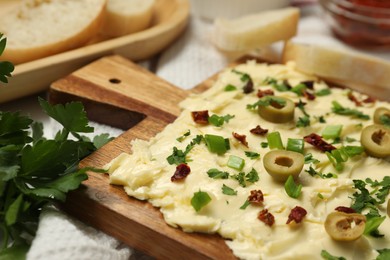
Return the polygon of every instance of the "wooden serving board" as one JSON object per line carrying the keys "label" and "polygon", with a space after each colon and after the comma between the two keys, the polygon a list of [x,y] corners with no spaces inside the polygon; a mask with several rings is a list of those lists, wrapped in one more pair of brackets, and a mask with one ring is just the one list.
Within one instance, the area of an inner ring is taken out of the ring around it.
{"label": "wooden serving board", "polygon": [[[137,138],[146,140],[154,136],[168,124],[174,121],[180,112],[178,105],[190,92],[200,92],[210,87],[216,77],[210,78],[189,92],[174,86],[126,59],[120,56],[109,56],[96,61],[53,83],[50,88],[48,100],[52,103],[62,103],[74,100],[82,101],[91,120],[123,128],[130,129],[82,161],[81,167],[91,166],[96,167],[102,167],[123,152],[131,153],[130,140]],[[165,222],[160,211],[149,203],[132,198],[126,194],[121,186],[114,186],[109,184],[108,175],[89,173],[89,178],[80,189],[70,193],[62,209],[81,220],[117,238],[130,246],[159,259],[236,259],[220,236],[195,233],[186,233],[179,229],[168,226]]]}

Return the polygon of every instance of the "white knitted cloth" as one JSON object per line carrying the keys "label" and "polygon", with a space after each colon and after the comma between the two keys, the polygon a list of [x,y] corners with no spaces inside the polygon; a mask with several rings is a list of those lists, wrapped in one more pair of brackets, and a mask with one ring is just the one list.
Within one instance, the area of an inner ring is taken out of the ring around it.
{"label": "white knitted cloth", "polygon": [[[105,259],[122,260],[131,258],[132,250],[126,247],[118,248],[120,242],[98,231],[79,222],[64,214],[53,209],[45,209],[41,216],[37,235],[28,254],[28,260],[49,259]],[[212,25],[199,19],[192,18],[191,23],[184,35],[162,54],[158,62],[157,75],[182,88],[189,89],[228,65],[229,59],[217,51],[210,42],[209,35]],[[341,44],[330,36],[330,31],[321,19],[320,10],[316,7],[307,9],[302,16],[297,41],[312,42],[326,44]],[[46,128],[53,133],[58,129],[54,122],[39,114],[40,113],[34,110],[35,117],[44,122]],[[107,132],[115,137],[122,131],[95,124],[96,133]],[[380,51],[371,53],[380,57],[390,59],[390,54]],[[22,104],[26,107],[25,111],[31,111],[31,104]],[[145,257],[137,254],[136,259]],[[33,103],[37,103],[35,98]]]}

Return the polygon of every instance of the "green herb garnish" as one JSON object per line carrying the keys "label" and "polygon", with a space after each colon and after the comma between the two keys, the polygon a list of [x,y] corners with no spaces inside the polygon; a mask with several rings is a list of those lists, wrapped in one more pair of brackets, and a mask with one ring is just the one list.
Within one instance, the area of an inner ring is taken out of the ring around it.
{"label": "green herb garnish", "polygon": [[249,200],[246,200],[240,208],[240,209],[245,210],[250,204]]}
{"label": "green herb garnish", "polygon": [[256,159],[260,158],[260,154],[255,152],[247,151],[245,151],[245,155],[249,158],[253,160]]}
{"label": "green herb garnish", "polygon": [[333,105],[332,110],[335,113],[341,115],[345,115],[360,118],[358,119],[369,120],[370,118],[371,117],[362,113],[362,112],[355,109],[347,108],[343,107],[341,104],[336,101],[333,101],[332,104]]}
{"label": "green herb garnish", "polygon": [[390,127],[390,116],[386,114],[385,115],[381,115],[379,118],[380,122],[384,125],[388,127]]}
{"label": "green herb garnish", "polygon": [[304,164],[314,163],[315,164],[320,162],[319,160],[315,159],[311,153],[307,153],[306,155],[305,153],[304,160]]}
{"label": "green herb garnish", "polygon": [[229,187],[224,184],[223,183],[222,189],[222,193],[226,195],[232,196],[237,195],[237,191],[236,191],[230,187]]}
{"label": "green herb garnish", "polygon": [[219,116],[215,114],[214,114],[208,118],[208,122],[213,125],[219,127],[223,125],[224,123],[228,123],[230,120],[230,119],[234,118],[234,115],[230,115],[230,114],[223,116]]}
{"label": "green herb garnish", "polygon": [[208,194],[207,192],[204,192],[200,190],[197,192],[195,192],[191,200],[191,204],[197,213],[199,211],[205,206],[209,203],[211,202],[211,198]]}
{"label": "green herb garnish", "polygon": [[199,143],[203,140],[203,136],[199,135],[197,135],[186,147],[184,151],[180,150],[176,147],[173,147],[173,151],[171,155],[166,158],[169,164],[174,164],[178,165],[182,163],[187,163],[186,155],[187,157],[187,155],[192,149],[196,144],[201,144]]}
{"label": "green herb garnish", "polygon": [[326,89],[322,89],[316,92],[315,95],[318,96],[326,96],[331,94],[331,90],[328,88],[324,88]]}
{"label": "green herb garnish", "polygon": [[293,198],[297,198],[299,197],[301,193],[302,185],[300,184],[296,184],[292,175],[290,175],[285,183],[284,188],[285,186],[285,190],[288,195],[289,196]]}
{"label": "green herb garnish", "polygon": [[190,136],[191,132],[189,129],[187,132],[186,132],[181,136],[176,139],[179,143],[180,142],[184,141],[186,137]]}
{"label": "green herb garnish", "polygon": [[229,177],[229,173],[227,172],[222,171],[214,168],[207,170],[207,173],[210,178],[217,179],[228,179]]}
{"label": "green herb garnish", "polygon": [[229,84],[225,86],[224,91],[229,92],[229,91],[233,91],[237,90],[237,87],[233,85]]}
{"label": "green herb garnish", "polygon": [[[8,77],[11,77],[11,74],[14,70],[14,66],[11,62],[5,61],[0,61],[0,82],[7,83],[8,83]],[[1,56],[5,49],[7,40],[3,35],[4,34],[0,33],[0,56]]]}
{"label": "green herb garnish", "polygon": [[296,122],[296,127],[305,127],[310,126],[311,122],[310,119],[311,118],[305,115],[303,117],[299,117],[297,123]]}
{"label": "green herb garnish", "polygon": [[346,260],[346,258],[342,257],[340,257],[334,256],[329,253],[325,250],[322,250],[321,253],[321,257],[326,260]]}

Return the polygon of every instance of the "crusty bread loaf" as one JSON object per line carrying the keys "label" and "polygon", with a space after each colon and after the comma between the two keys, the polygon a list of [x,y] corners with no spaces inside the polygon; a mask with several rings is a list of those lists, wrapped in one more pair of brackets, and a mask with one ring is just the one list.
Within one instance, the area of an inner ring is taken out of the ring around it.
{"label": "crusty bread loaf", "polygon": [[218,48],[224,51],[233,52],[249,51],[259,47],[262,47],[278,41],[286,40],[296,35],[299,16],[299,8],[290,7],[288,8],[278,9],[245,16],[236,19],[230,20],[220,18],[215,20],[214,25],[214,30],[213,41]]}
{"label": "crusty bread loaf", "polygon": [[375,57],[354,52],[346,49],[325,47],[319,45],[307,44],[291,42],[287,42],[284,49],[282,58],[284,63],[291,61],[295,61],[297,69],[303,72],[315,75],[325,79],[329,81],[348,86],[362,92],[378,98],[383,98],[383,95],[390,95],[390,63]]}
{"label": "crusty bread loaf", "polygon": [[17,64],[26,62],[58,53],[82,46],[99,32],[100,27],[104,14],[106,0],[24,0],[18,7],[5,15],[0,17],[0,31],[4,33],[7,38],[7,47],[1,58]]}
{"label": "crusty bread loaf", "polygon": [[151,24],[154,4],[155,0],[108,0],[106,10],[106,16],[103,25],[102,30],[102,34],[106,36],[115,37],[121,36],[140,31],[146,29]]}

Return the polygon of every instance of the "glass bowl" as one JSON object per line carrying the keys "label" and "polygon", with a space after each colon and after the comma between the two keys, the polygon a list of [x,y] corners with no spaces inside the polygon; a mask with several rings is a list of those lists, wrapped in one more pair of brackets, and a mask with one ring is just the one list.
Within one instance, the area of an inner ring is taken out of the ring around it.
{"label": "glass bowl", "polygon": [[325,17],[335,35],[347,44],[364,47],[377,46],[390,47],[390,0],[320,0],[321,5],[325,11]]}

